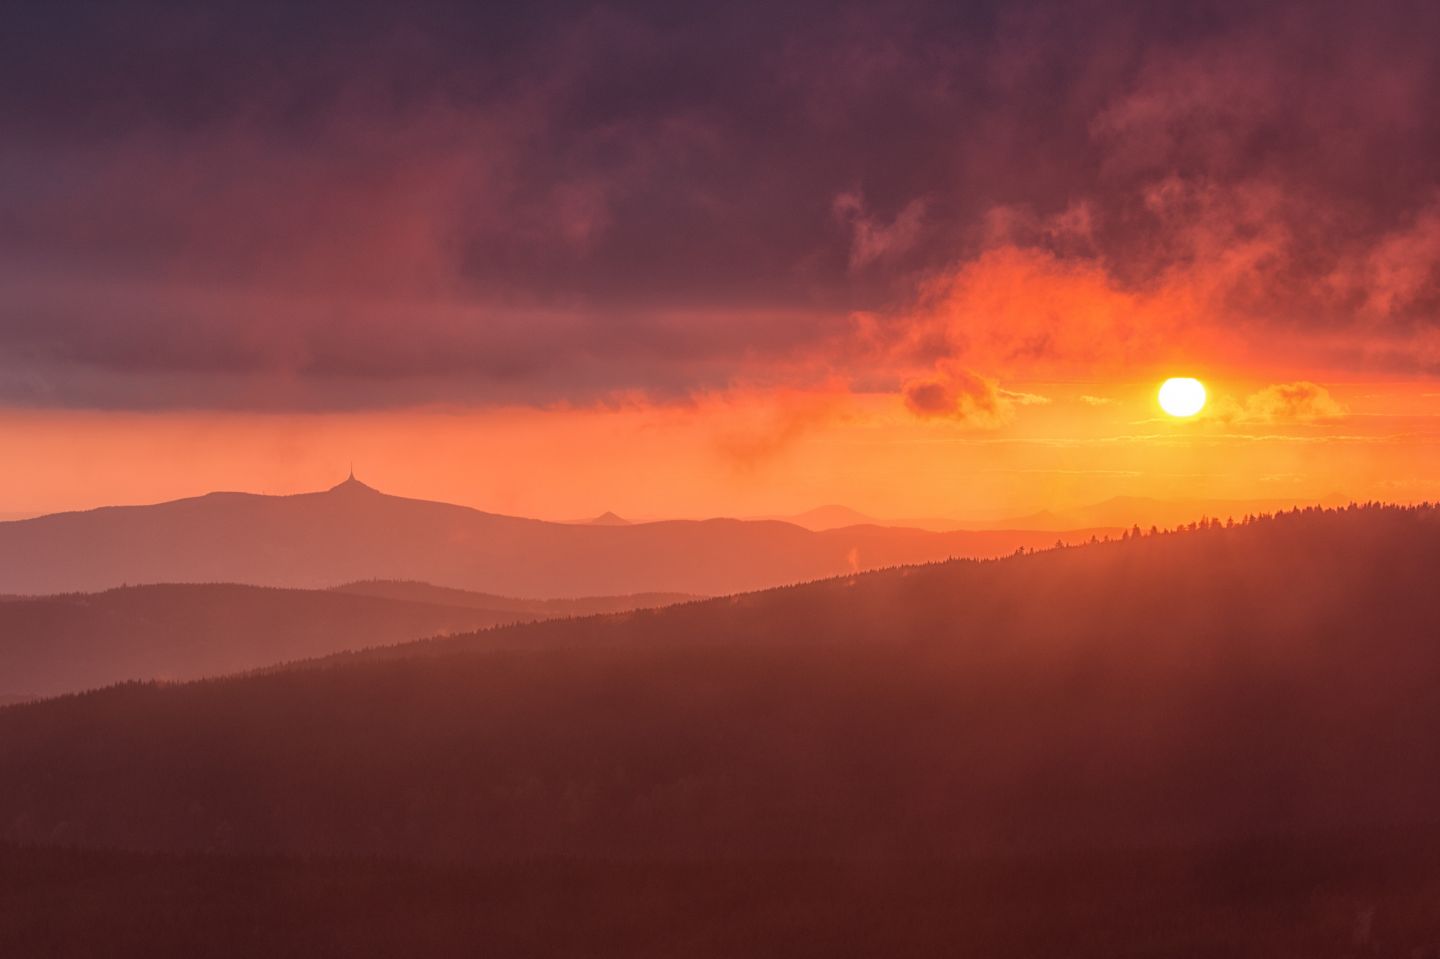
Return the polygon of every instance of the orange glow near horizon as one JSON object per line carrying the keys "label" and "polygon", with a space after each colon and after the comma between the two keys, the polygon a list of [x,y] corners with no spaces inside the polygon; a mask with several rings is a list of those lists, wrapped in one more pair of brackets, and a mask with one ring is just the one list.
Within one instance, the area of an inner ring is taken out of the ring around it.
{"label": "orange glow near horizon", "polygon": [[[545,518],[783,515],[837,503],[879,518],[1026,516],[1124,496],[1302,503],[1331,496],[1406,502],[1440,496],[1440,180],[1432,156],[1440,131],[1430,39],[1410,10],[1390,18],[1340,4],[1297,18],[1290,6],[1235,4],[1202,18],[1107,8],[1102,15],[965,15],[861,5],[839,17],[773,18],[713,5],[690,27],[665,7],[569,15],[479,4],[468,15],[358,17],[351,33],[232,28],[243,3],[175,28],[210,39],[178,44],[149,17],[89,16],[57,16],[11,64],[14,128],[1,149],[0,517],[180,497],[223,487],[284,494],[331,486],[353,460],[364,479],[390,492]],[[163,46],[165,69],[132,70]],[[1189,399],[1156,392],[1191,379]]]}
{"label": "orange glow near horizon", "polygon": [[1416,384],[1317,384],[1213,379],[1210,400],[1199,414],[1185,419],[1156,416],[1154,382],[1007,384],[994,417],[982,423],[916,416],[893,394],[731,392],[703,397],[687,404],[547,409],[513,407],[463,411],[422,410],[343,414],[115,413],[9,410],[0,414],[9,462],[26,464],[0,475],[0,512],[5,518],[119,503],[153,502],[223,489],[287,494],[324,488],[342,479],[352,459],[361,478],[389,493],[461,503],[496,512],[561,520],[589,517],[610,509],[630,518],[783,515],[837,502],[881,518],[930,517],[993,519],[1077,506],[1119,496],[1303,503],[1331,497],[1409,502],[1440,497],[1440,394]]}

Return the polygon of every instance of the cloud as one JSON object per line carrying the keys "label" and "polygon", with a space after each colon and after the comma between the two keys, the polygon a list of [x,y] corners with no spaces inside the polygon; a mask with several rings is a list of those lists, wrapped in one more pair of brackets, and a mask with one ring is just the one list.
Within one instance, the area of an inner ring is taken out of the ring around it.
{"label": "cloud", "polygon": [[1080,364],[1119,363],[1146,351],[1152,342],[1173,334],[1169,317],[1161,317],[1145,295],[1120,288],[1099,264],[1059,257],[1045,250],[1008,245],[991,250],[930,281],[905,332],[910,338],[927,331],[942,338],[952,353],[994,369],[1036,371]]}
{"label": "cloud", "polygon": [[900,256],[908,252],[919,240],[926,211],[926,202],[923,198],[909,201],[887,226],[867,214],[863,197],[855,193],[844,193],[836,198],[833,206],[836,217],[850,226],[852,235],[849,263],[852,270],[861,268],[883,258]]}
{"label": "cloud", "polygon": [[1377,239],[1373,247],[1355,252],[1340,262],[1326,279],[1339,297],[1354,304],[1361,315],[1371,319],[1383,319],[1418,306],[1432,311],[1440,302],[1440,200],[1433,200],[1412,217]]}
{"label": "cloud", "polygon": [[1001,389],[995,382],[962,368],[951,361],[943,361],[929,374],[911,379],[904,384],[901,393],[907,409],[920,418],[944,418],[982,429],[997,428],[1012,420],[1015,406],[1048,404],[1050,400],[1044,396]]}
{"label": "cloud", "polygon": [[836,390],[831,392],[808,392],[801,394],[772,396],[762,403],[746,402],[744,397],[728,396],[711,397],[710,402],[722,408],[724,413],[716,419],[726,424],[715,440],[715,446],[722,459],[736,472],[747,473],[763,468],[788,453],[808,435],[847,416],[844,391]]}
{"label": "cloud", "polygon": [[1264,423],[1304,423],[1337,419],[1346,415],[1349,409],[1334,399],[1326,388],[1313,382],[1299,381],[1295,382],[1270,385],[1248,397],[1241,412],[1241,419]]}
{"label": "cloud", "polygon": [[998,389],[997,392],[1001,399],[1012,404],[1021,406],[1042,405],[1048,405],[1052,403],[1051,398],[1038,394]]}
{"label": "cloud", "polygon": [[[1005,382],[1209,359],[1310,370],[1440,372],[1440,175],[1429,160],[1440,146],[1440,68],[1429,49],[1440,8],[1414,2],[1217,4],[1199,19],[1172,7],[1043,2],[813,4],[781,17],[752,1],[675,12],[655,0],[602,8],[574,0],[523,6],[321,1],[303,6],[199,0],[183,16],[145,0],[139,9],[62,0],[29,8],[0,42],[0,403],[111,408],[343,409],[433,404],[594,404],[637,394],[665,404],[743,383],[815,391],[837,376],[859,391],[893,391],[943,359]],[[981,417],[984,397],[939,379],[921,409],[966,396]]]}

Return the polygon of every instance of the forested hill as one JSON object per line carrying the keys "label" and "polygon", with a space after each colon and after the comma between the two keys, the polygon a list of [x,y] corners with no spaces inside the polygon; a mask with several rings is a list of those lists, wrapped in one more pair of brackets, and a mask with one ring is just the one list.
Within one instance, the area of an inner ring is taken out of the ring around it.
{"label": "forested hill", "polygon": [[[416,583],[389,592],[379,584],[358,584],[354,590],[334,591],[289,590],[228,584],[166,584],[121,588],[98,593],[0,599],[0,702],[83,690],[132,679],[185,680],[249,670],[282,662],[500,625],[559,616],[626,609],[673,599],[658,595],[555,601],[514,599],[441,590]],[[378,596],[364,592],[364,586],[375,586]]]}
{"label": "forested hill", "polygon": [[[648,612],[527,626],[392,651],[387,658],[178,686],[133,685],[0,711],[0,838],[148,848],[367,853],[476,860],[536,856],[937,856],[994,850],[1056,850],[1085,845],[1159,845],[1432,822],[1440,808],[1440,648],[1434,629],[1440,618],[1440,516],[1430,507],[1295,513],[1230,529],[1210,528],[981,562],[906,568]],[[498,638],[533,650],[483,651]]]}

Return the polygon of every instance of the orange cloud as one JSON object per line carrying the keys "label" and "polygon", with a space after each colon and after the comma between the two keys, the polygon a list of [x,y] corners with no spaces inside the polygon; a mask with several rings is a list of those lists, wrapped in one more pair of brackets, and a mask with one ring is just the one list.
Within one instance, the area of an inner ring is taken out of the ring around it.
{"label": "orange cloud", "polygon": [[1344,405],[1335,400],[1325,387],[1308,380],[1271,385],[1251,395],[1246,401],[1242,415],[1244,419],[1265,423],[1310,422],[1340,418],[1349,412]]}
{"label": "orange cloud", "polygon": [[784,392],[778,393],[735,391],[725,395],[711,397],[701,403],[701,410],[725,423],[725,428],[715,438],[716,447],[723,458],[732,468],[741,473],[755,470],[786,454],[808,434],[844,418],[846,414],[843,404],[847,394],[833,386],[821,392]]}
{"label": "orange cloud", "polygon": [[1365,319],[1382,322],[1393,315],[1433,301],[1440,292],[1440,198],[1421,208],[1412,221],[1387,233],[1371,247],[1345,258],[1327,278],[1327,285],[1336,295],[1356,304],[1360,315]]}
{"label": "orange cloud", "polygon": [[952,362],[942,361],[931,374],[906,381],[902,390],[905,406],[920,418],[947,418],[985,429],[997,428],[1011,420],[1015,406],[1049,403],[1048,398],[1034,394],[1003,390],[998,384]]}
{"label": "orange cloud", "polygon": [[950,357],[1011,377],[1020,372],[1030,377],[1046,372],[1116,368],[1174,349],[1185,340],[1185,320],[1196,312],[1180,290],[1134,291],[1121,287],[1096,260],[1062,258],[1045,250],[1010,245],[992,249],[928,284],[901,348],[922,354],[938,342]]}

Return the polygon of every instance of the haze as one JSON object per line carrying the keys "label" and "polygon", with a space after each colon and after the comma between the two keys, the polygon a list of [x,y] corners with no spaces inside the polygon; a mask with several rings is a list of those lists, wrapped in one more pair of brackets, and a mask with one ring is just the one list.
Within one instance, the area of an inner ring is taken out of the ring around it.
{"label": "haze", "polygon": [[1440,959],[1440,644],[1440,5],[1415,0],[1116,3],[1109,0],[812,0],[691,4],[647,0],[187,0],[52,0],[9,5],[0,24],[0,957],[872,957]]}

